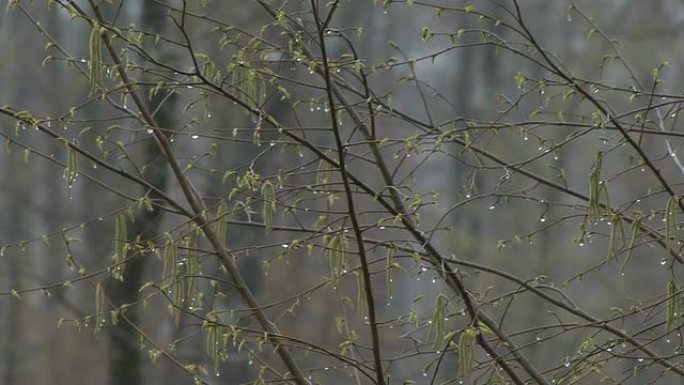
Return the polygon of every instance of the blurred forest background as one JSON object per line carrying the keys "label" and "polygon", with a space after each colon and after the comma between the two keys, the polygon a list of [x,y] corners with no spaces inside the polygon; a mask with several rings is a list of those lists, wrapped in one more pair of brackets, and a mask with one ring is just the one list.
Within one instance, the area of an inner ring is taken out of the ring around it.
{"label": "blurred forest background", "polygon": [[[0,130],[0,384],[213,384],[282,383],[283,365],[200,227],[157,193],[115,170],[127,170],[186,207],[186,196],[158,143],[167,139],[184,174],[219,225],[214,224],[249,289],[284,337],[310,384],[378,383],[373,374],[365,376],[352,363],[374,372],[370,323],[377,326],[387,384],[513,383],[482,348],[475,348],[471,371],[458,338],[474,324],[462,299],[444,281],[444,271],[424,252],[428,243],[453,262],[471,297],[497,321],[548,383],[680,384],[684,377],[663,364],[666,359],[682,371],[684,342],[679,333],[681,265],[678,217],[684,170],[677,155],[683,152],[677,112],[683,101],[684,3],[677,0],[633,1],[401,1],[344,0],[318,3],[322,17],[334,9],[324,34],[331,70],[347,101],[339,100],[337,119],[349,170],[379,194],[375,196],[353,185],[359,226],[352,221],[340,171],[322,161],[322,154],[338,160],[323,65],[310,60],[321,53],[310,1],[14,1],[1,1],[0,20]],[[94,65],[92,29],[93,4],[97,6],[114,48],[159,126],[146,122],[105,47]],[[362,230],[373,283],[374,322],[368,316],[356,230]],[[397,190],[417,228],[415,233],[377,201],[378,195],[389,202]],[[558,77],[516,21],[516,4],[537,44],[575,81]],[[530,284],[557,300],[596,317],[595,323],[531,293],[521,282]],[[369,140],[377,143],[396,183],[388,188]],[[651,356],[602,326],[606,323],[655,352]],[[348,109],[355,110],[373,130],[373,139],[366,138]],[[535,381],[509,353],[505,357],[528,384]],[[282,133],[289,130],[319,147],[320,154]],[[478,332],[502,353],[507,347],[482,327]],[[112,170],[74,150],[68,143],[90,152]],[[197,76],[195,69],[219,80],[215,88]],[[303,26],[298,43],[286,29]],[[629,142],[615,124],[634,130]]]}

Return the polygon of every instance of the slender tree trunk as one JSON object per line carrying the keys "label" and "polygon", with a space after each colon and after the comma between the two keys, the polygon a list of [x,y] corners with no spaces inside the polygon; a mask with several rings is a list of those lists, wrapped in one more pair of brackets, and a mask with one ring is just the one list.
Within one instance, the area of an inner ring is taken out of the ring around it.
{"label": "slender tree trunk", "polygon": [[[6,317],[5,321],[6,327],[6,337],[3,355],[5,363],[5,372],[3,376],[2,384],[9,385],[13,385],[17,384],[17,359],[19,351],[20,340],[19,336],[20,306],[20,301],[13,299],[6,305]],[[19,258],[13,251],[8,260],[8,283],[10,288],[14,288],[18,287],[21,272]],[[13,217],[20,222],[21,215]],[[9,233],[15,233],[15,231],[10,230]]]}
{"label": "slender tree trunk", "polygon": [[[3,313],[5,327],[1,355],[4,362],[4,371],[1,383],[7,385],[17,384],[18,358],[21,343],[20,334],[20,324],[21,302],[13,298],[4,306]],[[20,239],[22,223],[24,218],[16,201],[23,193],[21,183],[17,184],[14,182],[21,182],[21,177],[13,181],[13,186],[5,190],[9,194],[3,199],[6,203],[3,212],[6,241],[14,242]],[[21,277],[21,262],[17,249],[7,251],[6,264],[6,285],[1,290],[19,288]],[[17,161],[18,154],[14,153],[5,157],[3,174],[12,176],[13,170],[28,166]],[[14,28],[20,28],[24,26],[18,26],[10,16],[6,15],[3,25],[3,30],[0,38],[11,34]],[[14,56],[8,60],[19,62],[21,55],[20,45],[14,43]],[[6,96],[12,95],[16,97],[19,91],[14,82],[9,82],[8,86],[10,89]],[[20,74],[16,69],[15,76]]]}
{"label": "slender tree trunk", "polygon": [[[137,340],[139,336],[134,327],[138,322],[140,317],[136,306],[128,308],[124,313],[129,322],[121,322],[118,326],[119,332],[111,334],[109,348],[110,358],[110,385],[138,385],[143,383],[140,349],[130,342]],[[116,307],[136,302],[138,298],[138,291],[142,283],[145,266],[145,262],[149,259],[147,254],[132,257],[126,264],[123,282],[111,279],[108,286],[108,294],[111,301]],[[168,177],[168,169],[164,158],[155,142],[151,138],[145,142],[139,153],[140,157],[140,164],[148,165],[143,176],[148,182],[164,191]],[[145,209],[137,211],[134,223],[128,223],[128,242],[144,241],[158,234],[161,212],[155,207],[152,211]],[[141,24],[145,30],[153,31],[160,34],[164,34],[164,27],[167,23],[165,11],[151,2],[142,2]],[[158,110],[156,117],[161,127],[174,127],[175,98],[168,98]],[[154,110],[161,101],[165,95],[161,95],[150,102]],[[156,199],[153,193],[149,198]]]}
{"label": "slender tree trunk", "polygon": [[[20,364],[19,357],[24,345],[21,334],[22,329],[21,324],[22,304],[20,300],[13,298],[7,303],[5,319],[6,332],[3,356],[5,363],[5,371],[2,384],[7,385],[19,384],[21,380],[18,376]],[[4,211],[6,234],[10,242],[17,242],[24,235],[22,229],[25,225],[25,214],[19,201],[21,197],[27,194],[26,182],[23,177],[14,178],[14,184],[9,202]],[[20,289],[22,284],[22,253],[17,247],[7,250],[7,289]],[[23,167],[31,166],[22,163],[20,154],[14,153],[9,156],[8,163],[10,170],[18,170]]]}
{"label": "slender tree trunk", "polygon": [[[129,342],[139,337],[133,326],[140,320],[136,306],[127,308],[125,312],[126,317],[130,322],[123,322],[117,326],[122,333],[113,333],[110,340],[110,385],[134,385],[141,384],[140,352],[138,348]],[[126,263],[122,281],[110,280],[107,292],[112,303],[117,307],[136,302],[138,298],[138,291],[142,283],[145,265],[148,255],[140,255],[129,259]],[[145,209],[137,211],[134,223],[128,223],[128,241],[133,243],[137,240],[144,241],[153,237],[158,234],[161,211],[156,208],[150,211]],[[168,172],[163,158],[154,142],[150,139],[141,152],[145,154],[143,164],[149,165],[145,174],[145,179],[153,185],[163,189],[168,178]],[[160,117],[159,122],[165,122]],[[167,114],[166,110],[161,115]],[[149,198],[156,199],[153,195]]]}

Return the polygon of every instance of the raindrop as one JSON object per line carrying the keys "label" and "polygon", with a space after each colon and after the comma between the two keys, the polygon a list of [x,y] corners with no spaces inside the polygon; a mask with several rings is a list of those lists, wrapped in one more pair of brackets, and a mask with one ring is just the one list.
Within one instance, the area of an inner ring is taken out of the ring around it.
{"label": "raindrop", "polygon": [[570,362],[566,362],[564,365],[565,367],[569,367],[570,366]]}
{"label": "raindrop", "polygon": [[428,375],[428,373],[426,372],[424,372],[422,373],[423,377],[427,377]]}
{"label": "raindrop", "polygon": [[664,260],[663,258],[660,262],[660,265],[666,265],[667,261],[668,260],[664,258]]}
{"label": "raindrop", "polygon": [[469,199],[470,197],[471,199],[471,194],[466,194],[465,197]]}
{"label": "raindrop", "polygon": [[495,205],[491,205],[489,208],[489,210],[494,210],[496,206]]}
{"label": "raindrop", "polygon": [[199,137],[199,135],[197,134],[192,134],[191,137],[193,139],[198,139]]}
{"label": "raindrop", "polygon": [[670,116],[673,118],[675,118],[677,114],[673,112]]}
{"label": "raindrop", "polygon": [[148,130],[147,128],[147,133],[149,134],[153,134],[154,130],[153,132],[153,129],[149,128]]}
{"label": "raindrop", "polygon": [[638,358],[637,360],[638,362],[642,362],[645,360],[642,358]]}
{"label": "raindrop", "polygon": [[186,87],[187,89],[191,89],[194,87],[191,85],[187,85]]}
{"label": "raindrop", "polygon": [[586,246],[585,245],[585,243],[583,242],[581,242],[577,245],[580,247]]}
{"label": "raindrop", "polygon": [[282,248],[289,248],[289,245],[287,244],[282,244],[282,246],[281,244]]}
{"label": "raindrop", "polygon": [[546,220],[546,218],[545,217],[541,217],[540,220],[540,222],[544,223]]}
{"label": "raindrop", "polygon": [[599,89],[597,88],[595,88],[592,92],[595,94],[599,92]]}
{"label": "raindrop", "polygon": [[380,230],[384,230],[387,228],[384,226],[380,226],[379,228]]}

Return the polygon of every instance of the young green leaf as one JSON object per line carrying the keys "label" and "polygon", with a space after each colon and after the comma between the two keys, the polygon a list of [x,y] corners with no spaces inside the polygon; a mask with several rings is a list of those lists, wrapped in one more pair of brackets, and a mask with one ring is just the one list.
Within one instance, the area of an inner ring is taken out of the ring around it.
{"label": "young green leaf", "polygon": [[127,233],[127,221],[126,214],[122,213],[116,217],[115,228],[115,245],[114,266],[112,267],[111,274],[113,278],[123,282],[123,273],[125,266],[127,243],[128,236]]}
{"label": "young green leaf", "polygon": [[276,210],[276,203],[275,190],[273,185],[268,181],[262,184],[263,208],[263,219],[267,234],[268,232],[269,234],[272,230],[273,217]]}
{"label": "young green leaf", "polygon": [[97,21],[93,21],[92,25],[92,29],[90,37],[90,95],[93,96],[96,92],[101,83],[103,78],[102,61],[102,29]]}
{"label": "young green leaf", "polygon": [[479,330],[474,327],[467,327],[461,334],[459,341],[460,370],[460,376],[467,381],[472,371],[475,355],[475,348],[477,339],[479,336]]}
{"label": "young green leaf", "polygon": [[96,306],[95,315],[95,335],[99,332],[104,324],[105,320],[105,294],[102,282],[98,282],[96,286],[96,292],[95,296],[96,300],[95,302]]}

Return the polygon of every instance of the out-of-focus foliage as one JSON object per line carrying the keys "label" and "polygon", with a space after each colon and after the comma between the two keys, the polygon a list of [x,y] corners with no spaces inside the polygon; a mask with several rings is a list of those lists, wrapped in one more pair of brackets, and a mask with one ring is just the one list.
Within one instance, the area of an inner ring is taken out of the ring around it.
{"label": "out-of-focus foliage", "polygon": [[676,384],[684,378],[682,327],[682,137],[680,130],[683,4],[679,2],[356,0],[144,1],[4,1],[0,25],[0,134],[4,143],[0,158],[3,219],[0,230],[0,383],[226,384]]}

